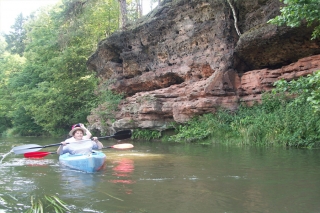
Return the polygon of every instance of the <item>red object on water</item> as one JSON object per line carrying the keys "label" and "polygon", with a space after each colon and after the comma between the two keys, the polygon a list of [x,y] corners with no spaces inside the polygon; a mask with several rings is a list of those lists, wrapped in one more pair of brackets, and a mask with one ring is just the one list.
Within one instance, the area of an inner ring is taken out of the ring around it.
{"label": "red object on water", "polygon": [[24,156],[24,157],[29,158],[42,158],[48,155],[48,154],[52,154],[49,152],[27,152],[29,153],[25,153]]}

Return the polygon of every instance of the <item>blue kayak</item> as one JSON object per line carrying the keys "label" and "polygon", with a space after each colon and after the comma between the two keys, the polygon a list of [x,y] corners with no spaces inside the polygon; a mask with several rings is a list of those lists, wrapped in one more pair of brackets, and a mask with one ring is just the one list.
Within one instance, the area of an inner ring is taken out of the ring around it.
{"label": "blue kayak", "polygon": [[59,160],[61,164],[66,166],[70,168],[82,171],[89,173],[92,173],[98,171],[102,168],[104,164],[106,159],[106,155],[104,153],[100,152],[93,152],[92,154],[86,155],[72,155],[68,153],[59,156]]}

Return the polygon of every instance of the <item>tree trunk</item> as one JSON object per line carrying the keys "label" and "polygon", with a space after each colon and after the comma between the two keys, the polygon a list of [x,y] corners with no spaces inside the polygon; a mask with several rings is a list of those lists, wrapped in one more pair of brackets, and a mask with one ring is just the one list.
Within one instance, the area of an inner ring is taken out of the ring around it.
{"label": "tree trunk", "polygon": [[142,2],[144,0],[136,0],[137,8],[138,19],[139,18],[141,18],[143,13]]}
{"label": "tree trunk", "polygon": [[127,22],[127,7],[126,0],[118,0],[120,4],[120,14],[121,18],[120,25],[120,29],[125,30]]}

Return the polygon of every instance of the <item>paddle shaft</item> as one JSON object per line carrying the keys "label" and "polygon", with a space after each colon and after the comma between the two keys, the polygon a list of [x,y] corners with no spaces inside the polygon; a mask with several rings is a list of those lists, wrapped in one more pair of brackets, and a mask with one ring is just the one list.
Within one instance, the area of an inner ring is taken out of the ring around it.
{"label": "paddle shaft", "polygon": [[[56,154],[56,152],[29,152],[24,154],[24,157],[29,158],[42,158],[50,154]],[[131,144],[125,143],[123,144],[118,144],[111,146],[101,148],[103,149],[107,149],[111,148],[118,149],[127,149],[135,147]]]}
{"label": "paddle shaft", "polygon": [[[11,150],[16,154],[23,154],[29,152],[35,151],[39,151],[40,149],[50,147],[57,146],[61,145],[61,143],[57,143],[55,144],[51,144],[43,146],[42,146],[35,144],[24,145],[16,147],[15,147]],[[120,131],[111,136],[99,137],[102,138],[114,138],[118,140],[121,140],[129,138],[133,135],[132,134],[131,130],[124,130]]]}

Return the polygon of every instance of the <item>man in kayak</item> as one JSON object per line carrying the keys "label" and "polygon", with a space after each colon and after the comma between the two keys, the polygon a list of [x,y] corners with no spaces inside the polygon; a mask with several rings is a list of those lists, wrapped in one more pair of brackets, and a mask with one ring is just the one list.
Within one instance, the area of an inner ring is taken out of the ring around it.
{"label": "man in kayak", "polygon": [[102,149],[103,145],[98,139],[97,137],[93,137],[92,141],[91,139],[90,139],[92,135],[91,133],[83,124],[79,123],[72,126],[72,128],[68,135],[72,136],[72,137],[62,142],[58,149],[57,148],[57,153],[61,155],[61,154],[68,153],[75,155],[76,154],[91,154],[93,149]]}

